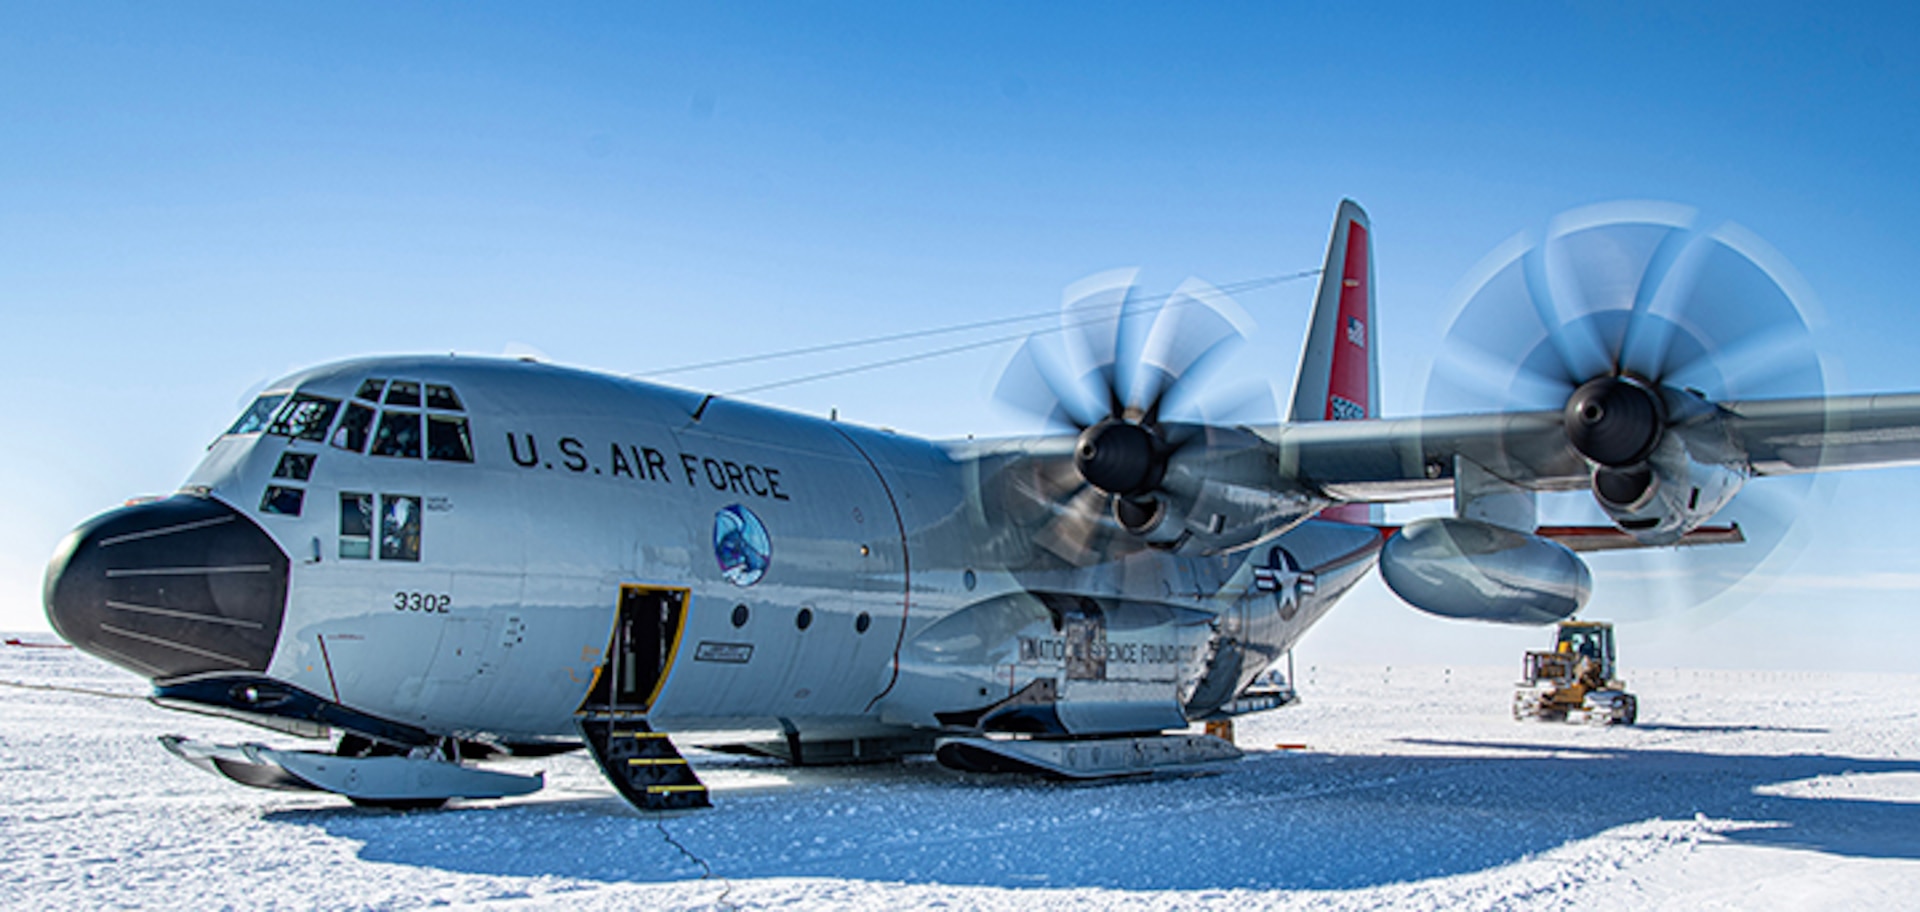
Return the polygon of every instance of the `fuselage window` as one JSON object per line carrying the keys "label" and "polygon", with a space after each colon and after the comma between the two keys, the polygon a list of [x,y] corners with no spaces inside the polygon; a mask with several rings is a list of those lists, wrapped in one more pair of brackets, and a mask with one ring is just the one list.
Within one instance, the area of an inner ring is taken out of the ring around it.
{"label": "fuselage window", "polygon": [[425,389],[427,406],[433,409],[453,411],[462,411],[463,407],[457,395],[449,386],[433,384],[428,384]]}
{"label": "fuselage window", "polygon": [[304,481],[309,480],[316,455],[308,453],[285,452],[281,457],[273,473],[273,477]]}
{"label": "fuselage window", "polygon": [[346,407],[344,416],[333,433],[331,440],[332,445],[338,448],[358,453],[364,450],[368,439],[375,413],[373,409],[357,402],[349,402]]}
{"label": "fuselage window", "polygon": [[381,379],[366,379],[355,395],[355,398],[369,402],[378,403],[381,393],[386,381]]}
{"label": "fuselage window", "polygon": [[303,489],[275,485],[267,487],[260,508],[261,513],[297,516],[301,514],[304,496]]}
{"label": "fuselage window", "polygon": [[421,415],[416,412],[385,411],[381,416],[370,451],[374,455],[418,459],[421,455]]}
{"label": "fuselage window", "polygon": [[421,546],[421,529],[420,498],[416,496],[382,494],[381,499],[381,519],[380,558],[385,560],[419,561]]}
{"label": "fuselage window", "polygon": [[287,393],[274,393],[258,396],[244,414],[236,420],[226,433],[232,435],[257,433],[265,429],[276,410],[287,397]]}
{"label": "fuselage window", "polygon": [[301,439],[318,441],[323,439],[340,405],[338,400],[301,393],[295,395],[279,409],[266,429],[267,433]]}
{"label": "fuselage window", "polygon": [[389,386],[384,404],[391,406],[398,406],[419,407],[421,403],[420,394],[420,384],[413,381],[394,380]]}
{"label": "fuselage window", "polygon": [[427,419],[427,455],[430,460],[471,463],[473,459],[466,417],[429,415]]}
{"label": "fuselage window", "polygon": [[343,559],[369,559],[371,555],[371,543],[373,524],[374,498],[372,494],[366,493],[342,492],[340,496],[339,545],[339,556]]}

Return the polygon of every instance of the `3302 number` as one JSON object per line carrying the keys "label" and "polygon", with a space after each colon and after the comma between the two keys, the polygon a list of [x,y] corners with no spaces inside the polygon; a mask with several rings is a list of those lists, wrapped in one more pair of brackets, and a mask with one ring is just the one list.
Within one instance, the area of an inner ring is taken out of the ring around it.
{"label": "3302 number", "polygon": [[450,612],[451,596],[446,594],[425,593],[416,591],[396,591],[393,606],[396,611],[404,611],[445,614]]}

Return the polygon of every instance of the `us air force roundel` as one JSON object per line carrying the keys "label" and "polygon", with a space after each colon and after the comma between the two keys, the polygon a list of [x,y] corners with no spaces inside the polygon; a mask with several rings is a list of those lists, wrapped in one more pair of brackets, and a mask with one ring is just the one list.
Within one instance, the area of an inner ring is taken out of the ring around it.
{"label": "us air force roundel", "polygon": [[757,515],[743,505],[736,504],[725,507],[716,513],[713,537],[715,555],[722,574],[733,584],[744,587],[752,585],[761,579],[770,564],[771,552],[769,533]]}
{"label": "us air force roundel", "polygon": [[1254,587],[1261,591],[1273,593],[1278,603],[1280,616],[1284,620],[1290,620],[1298,613],[1300,597],[1314,593],[1316,576],[1311,572],[1302,572],[1295,558],[1282,547],[1270,547],[1266,564],[1254,568],[1253,575]]}

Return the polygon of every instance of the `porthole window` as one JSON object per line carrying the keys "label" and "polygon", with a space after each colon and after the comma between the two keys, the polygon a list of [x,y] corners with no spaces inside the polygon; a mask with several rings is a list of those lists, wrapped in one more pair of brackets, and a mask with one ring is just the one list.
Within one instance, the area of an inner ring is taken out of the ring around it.
{"label": "porthole window", "polygon": [[734,609],[731,616],[731,623],[736,628],[743,627],[749,619],[750,613],[748,606],[744,604],[739,604]]}
{"label": "porthole window", "polygon": [[962,580],[964,588],[970,592],[976,588],[977,582],[977,577],[975,572],[971,569],[966,569],[963,574]]}
{"label": "porthole window", "polygon": [[803,631],[809,628],[813,620],[813,611],[809,608],[801,608],[797,615],[795,622],[798,629]]}
{"label": "porthole window", "polygon": [[871,617],[869,613],[863,611],[855,618],[855,629],[857,633],[863,634],[868,631],[871,625]]}

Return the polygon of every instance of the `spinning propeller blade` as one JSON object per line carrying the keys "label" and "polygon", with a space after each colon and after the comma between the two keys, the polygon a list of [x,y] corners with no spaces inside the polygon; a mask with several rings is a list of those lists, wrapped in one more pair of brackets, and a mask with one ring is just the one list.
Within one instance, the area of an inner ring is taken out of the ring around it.
{"label": "spinning propeller blade", "polygon": [[1009,360],[994,391],[997,401],[1077,435],[1071,452],[1020,474],[1022,491],[1048,505],[1049,517],[1033,536],[1036,542],[1067,562],[1083,566],[1106,558],[1116,544],[1173,543],[1183,532],[1166,523],[1171,493],[1163,485],[1175,459],[1206,460],[1200,451],[1214,447],[1215,429],[1204,423],[1210,413],[1269,412],[1273,407],[1271,390],[1208,408],[1199,391],[1206,372],[1252,330],[1252,319],[1226,295],[1199,279],[1189,279],[1159,304],[1144,303],[1134,291],[1131,269],[1100,274],[1070,287],[1064,296],[1060,331],[1031,335]]}
{"label": "spinning propeller blade", "polygon": [[[1426,391],[1426,413],[1561,410],[1571,446],[1597,466],[1596,488],[1633,493],[1655,448],[1683,424],[1709,420],[1723,402],[1823,395],[1826,380],[1801,301],[1789,289],[1801,287],[1789,264],[1738,225],[1700,225],[1696,211],[1667,203],[1613,203],[1576,210],[1554,219],[1544,237],[1516,237],[1479,266],[1440,349]],[[1772,480],[1762,489],[1744,488],[1713,520],[1737,522],[1748,541],[1738,546],[1610,553],[1592,560],[1604,581],[1594,592],[1598,610],[1629,621],[1692,608],[1734,587],[1779,546],[1813,483],[1811,475]],[[1577,509],[1585,515],[1543,518],[1543,522],[1603,520],[1592,496],[1563,495],[1567,500],[1542,506]],[[1671,413],[1674,403],[1700,404],[1685,415]]]}

